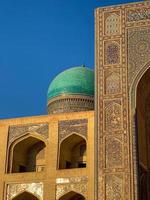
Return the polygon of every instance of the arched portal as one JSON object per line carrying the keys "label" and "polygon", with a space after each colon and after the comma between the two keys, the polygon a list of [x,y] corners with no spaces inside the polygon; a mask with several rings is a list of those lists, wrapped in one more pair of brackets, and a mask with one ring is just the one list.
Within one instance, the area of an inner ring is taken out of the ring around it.
{"label": "arched portal", "polygon": [[74,134],[71,135],[65,139],[64,139],[60,145],[59,163],[59,169],[79,168],[83,168],[86,167],[86,140],[81,136]]}
{"label": "arched portal", "polygon": [[12,200],[39,200],[37,197],[30,193],[25,191],[25,192],[22,193],[13,198]]}
{"label": "arched portal", "polygon": [[136,124],[138,147],[138,165],[139,171],[138,175],[139,185],[139,199],[142,200],[149,200],[150,198],[150,69],[148,69],[142,77],[139,82],[137,86],[136,105]]}
{"label": "arched portal", "polygon": [[85,200],[84,196],[82,196],[82,195],[72,191],[68,193],[61,197],[59,200]]}
{"label": "arched portal", "polygon": [[10,147],[9,154],[9,160],[8,171],[13,173],[26,172],[42,171],[44,170],[45,162],[45,143],[41,140],[35,137],[29,135],[28,137],[23,138],[19,139],[13,143]]}

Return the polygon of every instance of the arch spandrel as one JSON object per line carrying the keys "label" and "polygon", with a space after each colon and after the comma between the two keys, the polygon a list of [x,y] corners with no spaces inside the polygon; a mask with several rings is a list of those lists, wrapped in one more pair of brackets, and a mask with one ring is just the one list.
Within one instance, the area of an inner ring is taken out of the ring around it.
{"label": "arch spandrel", "polygon": [[128,54],[128,76],[128,82],[130,88],[132,84],[134,82],[135,82],[136,77],[141,75],[139,75],[139,73],[141,70],[146,71],[145,68],[147,68],[147,65],[150,60],[150,26],[145,26],[143,27],[137,27],[129,29],[128,29],[127,33],[127,37],[128,41],[127,40],[128,50],[127,48]]}
{"label": "arch spandrel", "polygon": [[46,144],[45,145],[47,144],[47,140],[42,136],[37,133],[38,132],[31,131],[29,132],[25,132],[24,134],[17,136],[12,142],[11,140],[11,144],[10,142],[8,148],[10,148],[10,146],[14,146],[18,143],[24,140],[25,139],[30,138],[28,137],[32,137],[42,141]]}
{"label": "arch spandrel", "polygon": [[37,133],[35,134],[40,135],[44,138],[47,139],[48,137],[48,131],[49,127],[48,123],[41,123],[37,124],[32,124],[18,125],[14,125],[9,127],[8,142],[8,144],[12,143],[12,141],[13,141],[17,138],[23,135],[24,135],[29,132],[29,133],[33,132],[31,133]]}
{"label": "arch spandrel", "polygon": [[[67,193],[71,192],[72,191],[73,191],[82,195],[86,198],[87,198],[88,190],[88,177],[86,176],[81,176],[77,177],[68,177],[66,182],[66,180],[63,179],[65,178],[59,178],[56,183],[57,183],[56,188],[56,200],[57,200],[61,197]],[[59,180],[61,179],[61,181]]]}
{"label": "arch spandrel", "polygon": [[8,184],[7,187],[7,200],[12,200],[16,197],[24,192],[27,192],[35,196],[35,198],[36,196],[38,200],[43,200],[43,187],[44,187],[42,182],[38,182],[36,183],[20,183]]}
{"label": "arch spandrel", "polygon": [[73,133],[81,135],[86,138],[88,138],[88,133],[87,128],[88,120],[86,119],[77,119],[75,120],[67,120],[59,121],[58,126],[58,131],[59,143],[65,138]]}
{"label": "arch spandrel", "polygon": [[135,75],[134,76],[133,81],[131,83],[129,87],[129,94],[131,110],[133,110],[133,113],[136,107],[136,100],[137,86],[143,76],[147,71],[149,68],[150,70],[150,61],[148,61],[146,65],[145,65],[141,68],[137,70]]}

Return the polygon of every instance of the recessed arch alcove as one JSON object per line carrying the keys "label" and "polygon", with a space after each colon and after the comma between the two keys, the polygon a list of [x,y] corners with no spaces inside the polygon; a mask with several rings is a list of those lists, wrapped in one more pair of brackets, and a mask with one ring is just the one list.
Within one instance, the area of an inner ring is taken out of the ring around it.
{"label": "recessed arch alcove", "polygon": [[86,139],[83,137],[77,134],[71,134],[71,135],[67,137],[62,141],[60,145],[59,160],[59,169],[80,168],[85,168],[86,166],[86,147],[87,149]]}
{"label": "recessed arch alcove", "polygon": [[59,200],[85,200],[85,197],[82,195],[73,191],[72,191],[68,193],[59,198]]}
{"label": "recessed arch alcove", "polygon": [[44,170],[45,162],[45,150],[46,144],[42,137],[38,136],[37,135],[37,134],[28,133],[23,136],[18,138],[14,141],[12,143],[9,148],[8,157],[8,170],[6,170],[10,173],[33,172],[43,171]]}
{"label": "recessed arch alcove", "polygon": [[132,85],[130,88],[130,97],[131,125],[130,123],[132,138],[133,136],[133,169],[135,188],[135,195],[137,195],[139,200],[149,200],[150,198],[150,189],[149,191],[150,185],[150,67],[150,63],[149,63],[138,72]]}

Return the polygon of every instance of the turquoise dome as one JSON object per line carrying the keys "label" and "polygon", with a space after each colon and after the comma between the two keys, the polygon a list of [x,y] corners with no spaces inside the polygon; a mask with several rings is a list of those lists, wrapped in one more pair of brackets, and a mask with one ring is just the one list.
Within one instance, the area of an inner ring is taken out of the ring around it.
{"label": "turquoise dome", "polygon": [[48,94],[47,96],[48,100],[50,100],[55,97],[62,95],[77,95],[92,96],[90,97],[94,96],[94,71],[84,66],[80,66],[78,67],[74,67],[66,70],[56,76],[53,80],[49,86],[48,90]]}

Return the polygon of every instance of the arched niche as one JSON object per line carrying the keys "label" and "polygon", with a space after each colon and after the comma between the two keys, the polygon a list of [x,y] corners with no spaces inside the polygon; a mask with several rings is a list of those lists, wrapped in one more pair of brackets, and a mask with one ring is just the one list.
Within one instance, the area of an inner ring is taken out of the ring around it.
{"label": "arched niche", "polygon": [[133,82],[131,87],[130,88],[130,107],[131,125],[130,123],[131,131],[131,135],[133,138],[133,169],[135,188],[135,197],[136,195],[139,200],[149,200],[150,198],[150,189],[149,191],[150,185],[150,133],[149,135],[150,129],[150,76],[150,63],[147,64],[147,65],[140,70],[139,71]]}
{"label": "arched niche", "polygon": [[59,200],[85,200],[84,196],[80,194],[73,191],[72,191],[68,193],[59,198]]}
{"label": "arched niche", "polygon": [[72,134],[63,140],[60,145],[59,158],[59,169],[79,168],[85,168],[86,166],[86,150],[87,146],[86,143],[86,139],[81,136],[76,134]]}
{"label": "arched niche", "polygon": [[35,136],[37,135],[32,134],[28,133],[30,134],[27,134],[22,137],[18,138],[11,144],[9,148],[8,163],[8,172],[13,173],[33,172],[43,171],[45,166],[45,150],[46,144],[42,138]]}
{"label": "arched niche", "polygon": [[12,200],[41,200],[38,198],[34,195],[28,192],[25,191],[21,193],[14,197]]}

